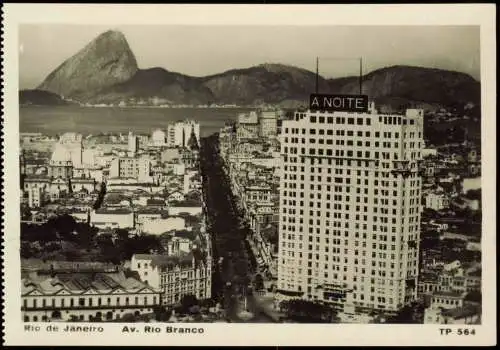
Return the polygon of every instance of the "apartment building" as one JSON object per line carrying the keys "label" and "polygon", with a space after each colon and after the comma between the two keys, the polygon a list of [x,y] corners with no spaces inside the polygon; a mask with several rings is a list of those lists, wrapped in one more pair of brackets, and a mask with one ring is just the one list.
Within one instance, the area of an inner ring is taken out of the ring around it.
{"label": "apartment building", "polygon": [[405,115],[379,115],[372,104],[368,113],[297,111],[292,119],[283,121],[280,138],[281,144],[282,176],[280,182],[279,250],[277,303],[290,298],[300,298],[327,303],[347,313],[376,311],[395,312],[417,297],[421,179],[417,171],[423,145],[423,110],[407,110]]}
{"label": "apartment building", "polygon": [[112,160],[109,173],[109,178],[134,178],[138,180],[147,182],[151,180],[151,162],[148,158],[125,157],[117,157]]}

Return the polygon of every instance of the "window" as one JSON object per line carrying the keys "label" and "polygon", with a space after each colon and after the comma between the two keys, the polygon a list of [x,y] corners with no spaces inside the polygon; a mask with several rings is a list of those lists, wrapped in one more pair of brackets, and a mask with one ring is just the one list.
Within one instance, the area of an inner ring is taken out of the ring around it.
{"label": "window", "polygon": [[85,306],[85,299],[83,298],[79,298],[79,306]]}

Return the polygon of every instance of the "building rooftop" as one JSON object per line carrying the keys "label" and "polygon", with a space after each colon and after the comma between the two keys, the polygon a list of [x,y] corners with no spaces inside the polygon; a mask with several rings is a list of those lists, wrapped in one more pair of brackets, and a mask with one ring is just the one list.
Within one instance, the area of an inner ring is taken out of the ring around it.
{"label": "building rooftop", "polygon": [[100,208],[102,209],[98,209],[94,212],[97,214],[112,214],[117,215],[130,214],[133,212],[129,209],[123,208],[114,209],[108,208]]}
{"label": "building rooftop", "polygon": [[202,202],[197,200],[186,200],[182,201],[174,201],[171,203],[171,207],[198,207],[202,206]]}
{"label": "building rooftop", "polygon": [[44,261],[40,259],[21,259],[21,270],[32,271],[77,271],[88,270],[105,272],[106,271],[112,271],[116,270],[116,265],[110,263],[96,262],[83,262],[61,261]]}
{"label": "building rooftop", "polygon": [[143,208],[138,208],[135,212],[139,215],[144,214],[142,215],[153,214],[159,214],[163,216],[168,216],[168,211],[159,208],[155,208],[141,207]]}
{"label": "building rooftop", "polygon": [[442,297],[461,298],[463,297],[463,293],[450,291],[436,291],[438,292],[434,292],[433,296]]}
{"label": "building rooftop", "polygon": [[95,179],[91,178],[72,178],[71,181],[73,183],[94,183],[96,182]]}
{"label": "building rooftop", "polygon": [[147,198],[146,205],[151,206],[163,206],[165,205],[165,201],[164,200],[156,199],[148,199]]}
{"label": "building rooftop", "polygon": [[191,266],[194,257],[192,253],[186,253],[188,254],[174,255],[169,255],[147,254],[135,254],[136,259],[141,260],[149,260],[153,266],[156,266],[162,268],[172,268],[178,266]]}
{"label": "building rooftop", "polygon": [[442,311],[442,315],[450,317],[454,319],[461,319],[467,317],[469,317],[482,314],[481,313],[481,306],[479,305],[472,304],[468,304],[458,308],[445,310]]}
{"label": "building rooftop", "polygon": [[51,180],[51,178],[47,176],[26,176],[24,180],[26,182],[50,182]]}
{"label": "building rooftop", "polygon": [[145,290],[157,292],[146,284],[132,277],[126,277],[123,272],[77,272],[49,274],[39,274],[35,272],[25,276],[22,280],[21,293],[23,296],[28,295],[36,291],[44,295],[55,295],[64,291],[72,295],[81,295],[90,292],[95,292],[108,294],[116,290],[123,290],[126,292],[136,293]]}

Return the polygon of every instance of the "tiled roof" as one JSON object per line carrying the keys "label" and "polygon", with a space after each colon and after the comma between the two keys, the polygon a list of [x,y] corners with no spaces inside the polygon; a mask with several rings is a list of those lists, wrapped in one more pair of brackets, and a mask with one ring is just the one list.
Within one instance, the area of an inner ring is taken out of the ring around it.
{"label": "tiled roof", "polygon": [[96,262],[90,262],[81,261],[83,262],[63,261],[44,261],[40,259],[21,259],[21,267],[23,270],[38,271],[59,271],[63,270],[65,271],[72,270],[76,271],[81,270],[108,271],[115,269],[115,265],[110,263]]}
{"label": "tiled roof", "polygon": [[54,275],[50,275],[31,273],[22,280],[22,285],[21,292],[23,296],[36,290],[45,295],[53,295],[63,290],[76,295],[82,294],[89,290],[94,290],[98,292],[108,293],[117,289],[122,289],[128,292],[137,292],[145,288],[152,290],[149,286],[134,278],[126,278],[123,272],[107,273],[100,272],[98,273],[90,272],[92,273],[75,272],[77,273],[58,273]]}

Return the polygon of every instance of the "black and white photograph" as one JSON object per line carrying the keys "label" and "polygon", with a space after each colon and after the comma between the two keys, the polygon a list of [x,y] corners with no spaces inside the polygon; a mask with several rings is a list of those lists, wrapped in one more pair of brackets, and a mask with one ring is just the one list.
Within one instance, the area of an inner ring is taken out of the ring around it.
{"label": "black and white photograph", "polygon": [[17,148],[17,181],[4,184],[19,193],[6,204],[17,210],[19,276],[16,312],[23,332],[32,335],[40,329],[62,333],[106,333],[106,324],[120,323],[120,333],[167,333],[201,337],[213,323],[252,324],[311,324],[330,325],[340,331],[350,325],[392,325],[433,326],[434,335],[474,338],[484,324],[485,234],[495,236],[495,230],[485,230],[485,206],[494,206],[494,198],[485,195],[485,119],[496,115],[485,115],[480,25],[411,25],[279,24],[226,24],[118,23],[116,18],[109,24],[30,22],[17,24]]}

